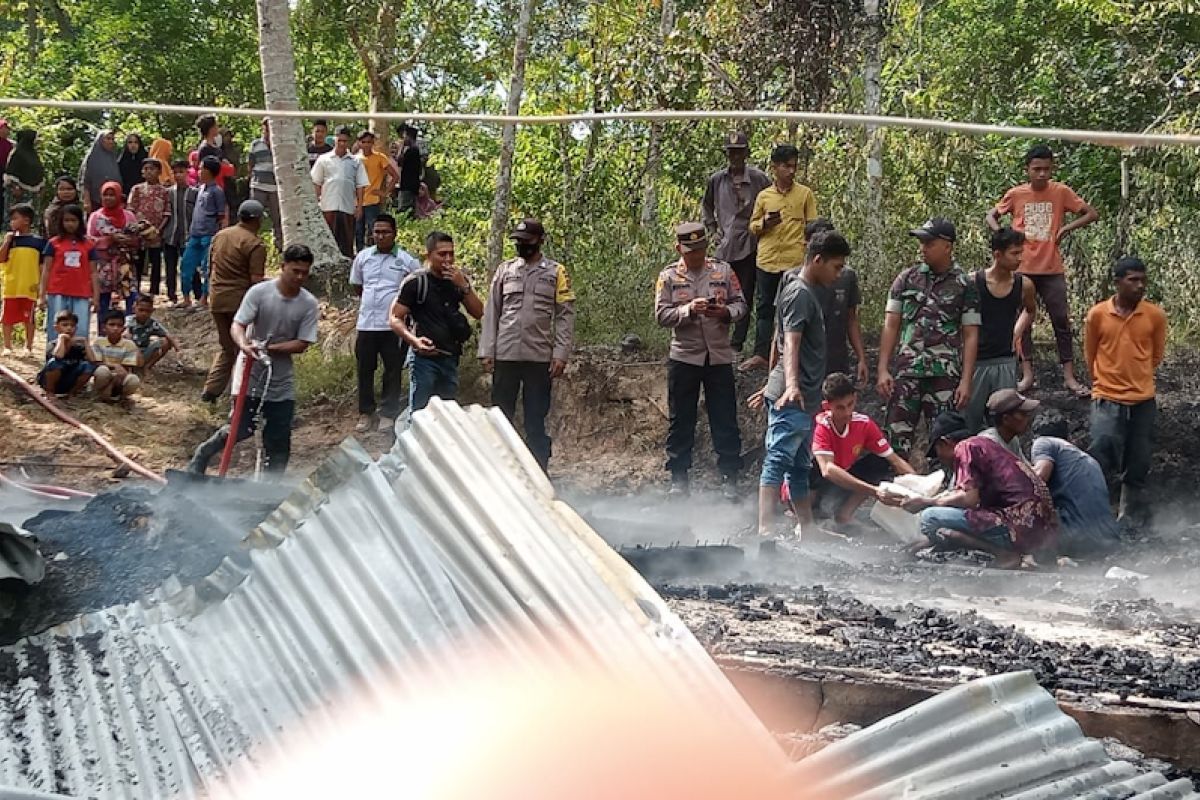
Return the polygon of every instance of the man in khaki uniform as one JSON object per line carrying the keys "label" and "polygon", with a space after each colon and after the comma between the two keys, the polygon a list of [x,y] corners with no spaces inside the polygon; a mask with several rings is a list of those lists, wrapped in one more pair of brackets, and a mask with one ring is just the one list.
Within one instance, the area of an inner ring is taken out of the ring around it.
{"label": "man in khaki uniform", "polygon": [[213,319],[221,349],[216,355],[207,377],[202,395],[204,402],[214,402],[226,391],[238,352],[238,348],[230,332],[234,317],[246,293],[252,285],[264,280],[267,253],[265,245],[259,234],[265,209],[261,202],[252,199],[243,202],[238,208],[238,223],[220,231],[213,237],[209,256],[210,286],[209,309]]}
{"label": "man in khaki uniform", "polygon": [[517,258],[503,262],[494,274],[484,313],[478,353],[485,370],[493,371],[492,401],[511,420],[515,413],[517,398],[521,393],[526,444],[545,471],[551,454],[551,440],[546,432],[545,419],[550,409],[552,381],[562,375],[573,346],[575,296],[564,266],[544,256],[541,249],[546,233],[537,219],[525,219],[516,225],[510,237],[515,243]]}
{"label": "man in khaki uniform", "polygon": [[723,493],[731,499],[736,496],[736,478],[743,465],[737,417],[736,389],[732,363],[734,355],[729,336],[730,327],[749,312],[736,274],[728,263],[708,257],[706,231],[700,223],[688,222],[676,226],[676,249],[681,258],[664,269],[657,279],[655,314],[659,325],[673,329],[667,367],[670,422],[667,443],[667,468],[671,473],[671,495],[688,493],[688,472],[691,466],[700,389],[704,389],[712,440],[722,478]]}

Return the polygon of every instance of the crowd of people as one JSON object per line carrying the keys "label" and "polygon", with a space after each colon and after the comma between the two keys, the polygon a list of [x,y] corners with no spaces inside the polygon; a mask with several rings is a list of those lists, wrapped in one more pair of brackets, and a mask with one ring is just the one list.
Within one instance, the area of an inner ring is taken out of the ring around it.
{"label": "crowd of people", "polygon": [[[957,227],[938,216],[908,232],[920,242],[920,262],[896,275],[888,294],[873,385],[886,404],[883,428],[857,408],[872,375],[860,323],[861,294],[848,240],[818,210],[815,192],[796,180],[799,151],[786,143],[772,149],[769,175],[748,163],[749,141],[736,131],[722,141],[728,164],[707,180],[700,220],[675,227],[676,260],[661,270],[655,286],[655,318],[672,333],[667,365],[669,424],[666,467],[675,496],[689,492],[699,400],[703,391],[724,494],[736,499],[743,462],[735,372],[767,371],[764,385],[747,400],[768,415],[758,495],[758,531],[774,538],[794,525],[777,517],[786,508],[801,528],[820,514],[833,530],[854,530],[856,512],[867,498],[917,513],[929,544],[983,550],[1007,567],[1052,551],[1077,555],[1111,546],[1119,529],[1107,501],[1112,482],[1121,518],[1142,523],[1155,420],[1155,373],[1165,347],[1166,314],[1145,299],[1147,268],[1138,258],[1122,257],[1111,268],[1117,291],[1086,315],[1082,371],[1077,369],[1060,244],[1099,215],[1068,186],[1053,180],[1054,154],[1045,144],[1032,147],[1024,158],[1027,181],[1006,192],[983,220],[991,230],[991,263],[968,273],[956,260]],[[101,399],[128,403],[147,371],[178,344],[153,313],[161,289],[180,307],[208,307],[221,345],[201,397],[211,403],[229,391],[239,359],[250,359],[249,407],[236,433],[226,426],[198,448],[190,468],[201,473],[231,435],[244,440],[261,420],[267,469],[286,469],[295,397],[292,359],[316,341],[317,300],[302,288],[314,257],[303,244],[282,245],[268,123],[249,149],[250,192],[229,224],[235,162],[228,133],[207,115],[196,122],[201,141],[189,161],[171,161],[171,143],[157,138],[146,152],[137,134],[127,135],[119,155],[112,131],[100,132],[76,180],[61,176],[45,210],[32,206],[43,176],[30,134],[19,133],[5,171],[3,334],[6,351],[20,325],[29,351],[37,306],[47,309],[47,354],[39,380],[49,393],[74,397],[91,382]],[[521,399],[524,439],[543,469],[552,455],[546,424],[554,380],[563,374],[573,349],[575,301],[567,270],[542,251],[547,233],[538,219],[523,219],[510,232],[516,255],[496,268],[485,302],[455,259],[455,239],[442,231],[429,233],[420,260],[398,246],[391,198],[400,214],[426,216],[434,206],[417,129],[403,125],[397,158],[375,150],[376,136],[316,121],[307,144],[311,176],[324,215],[342,252],[353,257],[349,280],[361,300],[355,328],[360,433],[392,429],[403,408],[420,411],[432,397],[456,398],[460,359],[480,320],[477,356],[492,376],[492,401],[513,419]],[[1092,402],[1089,452],[1070,444],[1063,430],[1041,430],[1028,457],[1021,445],[1036,412],[1032,335],[1039,299],[1051,318],[1065,389]],[[934,497],[902,497],[879,487],[914,470],[912,451],[923,422],[930,434],[925,459],[948,470],[950,488]],[[267,280],[263,220],[270,216],[284,264],[279,278]],[[402,403],[402,370],[410,368],[408,403]],[[97,337],[88,338],[91,314],[98,315]],[[739,359],[753,329],[752,353]],[[382,392],[377,398],[375,375],[382,368]]]}
{"label": "crowd of people", "polygon": [[[686,223],[675,229],[680,260],[663,270],[657,281],[656,318],[673,332],[667,371],[670,417],[666,464],[675,494],[687,493],[699,393],[703,387],[722,484],[732,498],[742,465],[733,366],[750,330],[745,286],[753,286],[756,321],[753,352],[737,369],[769,371],[765,385],[748,400],[768,413],[760,480],[758,533],[770,541],[789,536],[778,510],[787,507],[797,520],[793,536],[818,515],[830,517],[829,530],[854,531],[856,509],[868,498],[918,514],[923,547],[978,550],[993,556],[998,567],[1014,567],[1054,555],[1083,556],[1106,551],[1118,542],[1118,522],[1142,525],[1149,519],[1144,494],[1152,456],[1155,415],[1155,372],[1164,355],[1167,324],[1163,310],[1145,300],[1147,267],[1136,257],[1122,257],[1111,266],[1116,294],[1091,308],[1085,322],[1083,356],[1090,389],[1078,378],[1060,245],[1068,234],[1098,219],[1096,211],[1067,186],[1053,180],[1054,154],[1045,144],[1030,148],[1025,157],[1026,182],[1008,191],[985,218],[991,234],[992,263],[968,274],[955,260],[956,225],[939,216],[908,232],[920,242],[921,261],[894,277],[887,299],[874,387],[887,406],[884,430],[855,408],[871,372],[862,340],[858,278],[845,264],[852,248],[830,221],[817,216],[815,194],[795,179],[799,151],[789,144],[773,148],[770,176],[747,164],[748,140],[735,132],[724,141],[728,166],[711,175],[702,201],[703,224]],[[1062,420],[1046,419],[1026,456],[1020,437],[1029,432],[1040,403],[1027,395],[1035,389],[1032,333],[1039,297],[1051,318],[1066,391],[1092,401],[1088,452],[1070,443]],[[923,419],[929,429],[928,463],[946,468],[949,488],[931,498],[889,489],[892,477],[914,472],[910,454]],[[1109,492],[1115,492],[1120,518],[1113,516]]]}

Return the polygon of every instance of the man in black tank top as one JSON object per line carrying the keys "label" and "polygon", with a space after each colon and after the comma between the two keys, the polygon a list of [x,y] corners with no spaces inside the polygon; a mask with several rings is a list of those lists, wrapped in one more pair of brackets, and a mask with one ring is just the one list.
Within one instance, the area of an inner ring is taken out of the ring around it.
{"label": "man in black tank top", "polygon": [[993,233],[991,243],[993,258],[992,266],[971,276],[976,283],[980,300],[981,321],[977,359],[973,379],[971,399],[965,413],[969,431],[974,435],[987,426],[986,410],[988,398],[999,389],[1015,389],[1018,381],[1017,344],[1024,332],[1032,326],[1036,309],[1036,296],[1033,283],[1014,273],[1020,268],[1025,239],[1024,233],[1005,227]]}

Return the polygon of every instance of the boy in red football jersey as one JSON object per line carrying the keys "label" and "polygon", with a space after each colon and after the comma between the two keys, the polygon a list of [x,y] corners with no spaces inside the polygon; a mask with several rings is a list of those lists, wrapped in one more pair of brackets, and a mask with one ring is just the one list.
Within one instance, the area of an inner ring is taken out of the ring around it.
{"label": "boy in red football jersey", "polygon": [[825,495],[835,502],[834,520],[839,526],[851,522],[858,507],[869,497],[882,500],[877,485],[893,475],[910,474],[915,472],[911,465],[897,454],[874,421],[864,414],[856,413],[857,388],[852,378],[841,372],[828,375],[822,386],[823,400],[822,411],[815,417],[812,450],[823,480],[812,491],[815,510]]}

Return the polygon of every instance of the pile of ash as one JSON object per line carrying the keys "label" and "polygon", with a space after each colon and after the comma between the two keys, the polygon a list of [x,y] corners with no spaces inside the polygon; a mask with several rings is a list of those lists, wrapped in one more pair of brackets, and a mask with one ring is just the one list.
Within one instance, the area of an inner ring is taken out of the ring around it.
{"label": "pile of ash", "polygon": [[7,644],[72,619],[84,613],[135,601],[156,589],[173,575],[186,586],[211,574],[224,558],[245,559],[241,542],[291,491],[285,486],[230,480],[200,480],[178,473],[169,473],[166,487],[129,486],[98,494],[79,511],[43,511],[21,525],[36,536],[47,567],[45,580],[34,586],[0,587],[0,607],[5,618],[0,619],[0,644]]}

